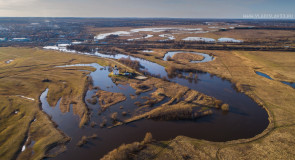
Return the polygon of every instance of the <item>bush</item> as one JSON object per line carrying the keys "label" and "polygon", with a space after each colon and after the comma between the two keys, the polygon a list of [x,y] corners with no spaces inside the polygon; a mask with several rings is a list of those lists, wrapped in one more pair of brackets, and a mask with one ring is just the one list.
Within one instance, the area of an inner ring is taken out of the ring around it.
{"label": "bush", "polygon": [[191,71],[189,74],[189,78],[192,79],[193,79],[193,73]]}
{"label": "bush", "polygon": [[167,56],[167,61],[172,61],[174,60],[170,57],[172,56]]}
{"label": "bush", "polygon": [[100,124],[101,129],[102,128],[106,126],[107,122],[106,118],[105,120],[104,118],[103,120]]}
{"label": "bush", "polygon": [[88,138],[86,136],[82,136],[81,140],[77,143],[77,146],[81,147],[87,143],[88,143]]}
{"label": "bush", "polygon": [[164,77],[163,75],[162,80],[167,81],[168,81],[168,79],[165,75]]}
{"label": "bush", "polygon": [[132,156],[134,153],[138,152],[144,148],[145,146],[146,148],[146,144],[152,142],[152,134],[150,133],[146,133],[144,140],[141,142],[134,142],[130,144],[123,144],[119,147],[110,152],[101,159],[102,160],[120,160],[133,159]]}
{"label": "bush", "polygon": [[117,121],[117,118],[118,114],[119,113],[115,112],[111,114],[111,118],[113,121]]}
{"label": "bush", "polygon": [[152,142],[152,134],[149,132],[147,132],[143,141],[145,145],[146,144]]}
{"label": "bush", "polygon": [[139,107],[142,106],[141,102],[137,101],[138,102],[134,102],[135,105]]}
{"label": "bush", "polygon": [[92,121],[90,125],[92,128],[96,126],[97,124],[96,123]]}
{"label": "bush", "polygon": [[122,114],[124,116],[128,115],[127,114],[127,112],[123,111]]}
{"label": "bush", "polygon": [[222,101],[220,100],[215,100],[215,104],[216,108],[220,108],[222,104]]}
{"label": "bush", "polygon": [[91,136],[87,138],[96,139],[97,138],[97,134],[94,134]]}
{"label": "bush", "polygon": [[221,107],[222,111],[229,111],[229,105],[227,104],[223,104]]}
{"label": "bush", "polygon": [[176,74],[177,69],[173,66],[170,66],[166,68],[167,74],[168,72],[168,75],[172,76]]}
{"label": "bush", "polygon": [[94,97],[90,99],[87,99],[87,102],[93,105],[94,105],[98,102],[97,101],[96,97]]}
{"label": "bush", "polygon": [[131,60],[129,56],[128,58],[120,58],[119,61],[120,62],[134,69],[139,70],[140,66],[140,62],[138,61]]}

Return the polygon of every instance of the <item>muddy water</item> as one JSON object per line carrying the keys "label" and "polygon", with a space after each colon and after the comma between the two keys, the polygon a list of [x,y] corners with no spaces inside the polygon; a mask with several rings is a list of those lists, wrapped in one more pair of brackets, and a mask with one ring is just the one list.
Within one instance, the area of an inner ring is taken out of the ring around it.
{"label": "muddy water", "polygon": [[[151,132],[156,140],[167,140],[172,139],[179,135],[189,136],[189,137],[214,141],[226,141],[244,138],[250,138],[262,132],[268,126],[268,116],[265,110],[258,106],[255,102],[245,95],[236,91],[230,82],[207,73],[197,72],[197,80],[191,80],[175,77],[169,80],[199,91],[206,94],[217,98],[230,105],[230,112],[224,113],[219,110],[215,110],[213,115],[189,121],[164,121],[142,120],[125,125],[110,129],[97,127],[92,128],[88,125],[82,129],[78,128],[79,116],[73,115],[72,110],[68,113],[61,113],[58,106],[54,107],[50,107],[46,100],[47,90],[42,94],[41,99],[43,110],[50,115],[52,115],[52,119],[60,126],[58,127],[73,139],[67,146],[69,150],[53,159],[98,159],[108,152],[124,143],[129,143],[142,140],[146,132]],[[91,111],[91,120],[99,124],[103,119],[107,119],[109,126],[112,122],[109,117],[112,112],[119,112],[119,119],[125,119],[132,115],[123,116],[120,114],[123,110],[127,112],[139,108],[133,104],[138,101],[142,102],[146,101],[140,98],[149,95],[152,91],[142,94],[135,99],[131,99],[129,95],[134,94],[135,96],[135,91],[128,85],[120,85],[116,86],[108,76],[109,72],[107,67],[102,67],[97,64],[87,64],[87,66],[94,66],[97,70],[89,75],[93,77],[94,82],[94,86],[98,86],[104,90],[114,92],[120,92],[126,95],[127,100],[119,103],[111,107],[100,115],[98,113],[99,109],[99,105],[93,105],[86,102]],[[113,56],[95,53],[95,55],[102,57],[118,59],[122,57],[129,57],[133,60],[138,60],[147,70],[153,74],[159,74],[162,76],[167,76],[165,68],[155,63],[135,57],[124,55],[115,55]],[[95,133],[99,137],[79,149],[76,145],[82,136],[90,136]],[[91,90],[87,92],[85,99],[90,98],[97,90]],[[168,101],[170,98],[167,98],[155,106],[156,107]],[[185,76],[189,73],[181,73]],[[124,109],[119,109],[122,105]]]}
{"label": "muddy water", "polygon": [[214,57],[207,54],[195,52],[179,51],[169,51],[171,52],[167,52],[164,57],[163,60],[166,61],[167,61],[167,57],[170,56],[168,57],[173,57],[175,54],[180,53],[190,53],[200,55],[204,57],[204,59],[199,61],[189,61],[192,63],[200,63],[209,62],[215,59],[214,58]]}

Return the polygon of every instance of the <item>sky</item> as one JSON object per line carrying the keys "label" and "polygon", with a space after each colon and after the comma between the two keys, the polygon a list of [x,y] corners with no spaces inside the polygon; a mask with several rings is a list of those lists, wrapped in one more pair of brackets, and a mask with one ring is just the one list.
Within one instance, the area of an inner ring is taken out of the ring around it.
{"label": "sky", "polygon": [[191,18],[243,18],[243,15],[248,14],[283,14],[294,15],[295,19],[295,0],[0,0],[0,17],[156,17]]}

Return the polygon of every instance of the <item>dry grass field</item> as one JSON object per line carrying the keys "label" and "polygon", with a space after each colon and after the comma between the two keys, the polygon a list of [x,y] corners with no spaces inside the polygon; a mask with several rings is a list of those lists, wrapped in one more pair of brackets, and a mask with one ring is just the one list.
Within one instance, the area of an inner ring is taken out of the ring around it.
{"label": "dry grass field", "polygon": [[[85,56],[64,53],[52,51],[46,51],[38,49],[14,48],[0,48],[0,111],[0,157],[4,159],[42,159],[42,157],[53,156],[66,149],[64,144],[71,139],[57,129],[55,125],[45,113],[41,109],[39,97],[46,88],[49,88],[49,93],[47,98],[49,103],[54,106],[61,97],[61,110],[65,112],[69,109],[69,105],[73,103],[74,113],[80,116],[81,120],[80,126],[88,122],[88,110],[84,102],[84,96],[88,84],[87,71],[79,71],[76,67],[66,68],[58,68],[54,66],[82,63],[91,63],[96,62],[102,65],[108,64],[107,60]],[[23,145],[29,146],[30,141],[36,141],[32,148],[27,148],[21,153]],[[48,153],[49,150],[56,146],[60,146],[57,151]],[[78,69],[93,70],[93,68],[85,67],[81,67]],[[8,60],[13,60],[10,64],[4,62]]]}

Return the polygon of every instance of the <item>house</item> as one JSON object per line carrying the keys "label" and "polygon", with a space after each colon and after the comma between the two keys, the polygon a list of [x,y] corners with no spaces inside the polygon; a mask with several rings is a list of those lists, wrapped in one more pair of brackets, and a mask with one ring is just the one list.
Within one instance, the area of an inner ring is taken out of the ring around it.
{"label": "house", "polygon": [[113,74],[115,75],[119,75],[119,71],[116,65],[115,66],[113,70]]}

